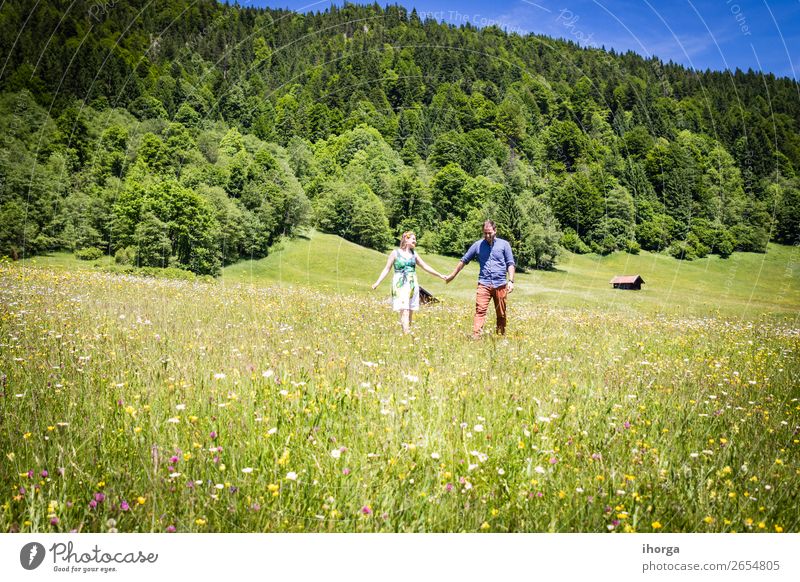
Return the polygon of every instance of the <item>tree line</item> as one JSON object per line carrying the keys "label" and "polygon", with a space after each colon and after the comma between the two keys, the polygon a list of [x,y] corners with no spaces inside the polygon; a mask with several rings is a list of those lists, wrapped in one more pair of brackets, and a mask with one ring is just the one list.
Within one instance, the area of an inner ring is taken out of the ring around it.
{"label": "tree line", "polygon": [[540,36],[508,34],[495,27],[452,26],[424,18],[402,7],[346,4],[310,14],[222,5],[209,0],[156,3],[138,0],[27,3],[13,0],[0,7],[0,52],[7,62],[0,76],[0,254],[16,257],[57,249],[71,249],[88,258],[107,253],[123,264],[184,268],[200,274],[218,274],[222,266],[246,258],[263,258],[278,239],[312,226],[374,249],[386,250],[403,230],[415,230],[426,249],[456,256],[476,237],[484,218],[491,216],[514,246],[521,268],[551,268],[562,248],[579,253],[663,251],[683,260],[742,251],[765,252],[767,243],[800,244],[800,95],[794,81],[753,72],[702,72],[628,53],[585,48]]}

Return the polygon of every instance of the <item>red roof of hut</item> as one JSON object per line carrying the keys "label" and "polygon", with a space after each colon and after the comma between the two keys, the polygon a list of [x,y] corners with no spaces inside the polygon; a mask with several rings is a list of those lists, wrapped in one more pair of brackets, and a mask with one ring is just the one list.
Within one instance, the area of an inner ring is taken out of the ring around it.
{"label": "red roof of hut", "polygon": [[613,278],[610,282],[610,284],[633,284],[637,283],[637,282],[641,284],[645,283],[640,275],[630,275],[628,276],[617,276]]}

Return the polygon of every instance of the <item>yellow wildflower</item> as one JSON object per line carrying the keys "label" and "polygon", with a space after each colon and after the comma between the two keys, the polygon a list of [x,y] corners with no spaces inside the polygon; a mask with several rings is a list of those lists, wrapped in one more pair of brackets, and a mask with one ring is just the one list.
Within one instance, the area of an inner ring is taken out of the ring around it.
{"label": "yellow wildflower", "polygon": [[288,449],[285,449],[283,453],[279,459],[278,459],[277,463],[282,466],[287,464],[290,454]]}

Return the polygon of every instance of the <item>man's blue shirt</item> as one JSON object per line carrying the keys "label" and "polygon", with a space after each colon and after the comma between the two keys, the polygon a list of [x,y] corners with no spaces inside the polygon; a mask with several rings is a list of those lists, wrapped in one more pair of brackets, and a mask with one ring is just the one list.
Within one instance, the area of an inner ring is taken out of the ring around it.
{"label": "man's blue shirt", "polygon": [[480,267],[478,283],[495,288],[507,284],[506,275],[508,267],[515,264],[510,245],[505,239],[495,238],[494,244],[490,246],[484,239],[475,242],[461,259],[465,265],[477,256]]}

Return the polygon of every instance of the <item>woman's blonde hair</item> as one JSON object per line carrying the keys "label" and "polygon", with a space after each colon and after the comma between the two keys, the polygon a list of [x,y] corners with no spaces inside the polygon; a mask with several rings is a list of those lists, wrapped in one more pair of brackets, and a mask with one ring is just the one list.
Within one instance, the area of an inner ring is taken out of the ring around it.
{"label": "woman's blonde hair", "polygon": [[400,243],[400,247],[403,247],[405,243],[411,236],[415,236],[415,233],[412,231],[405,231],[401,236]]}

